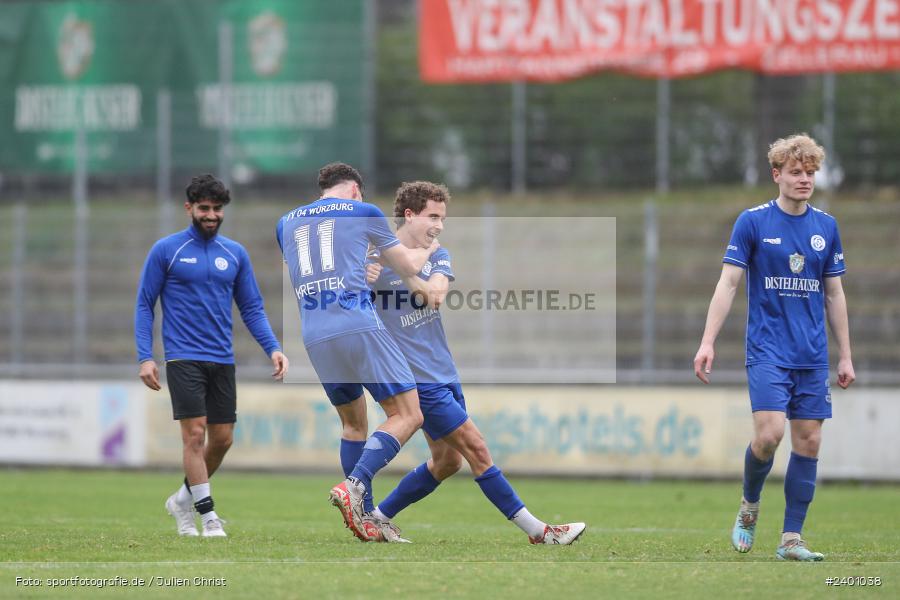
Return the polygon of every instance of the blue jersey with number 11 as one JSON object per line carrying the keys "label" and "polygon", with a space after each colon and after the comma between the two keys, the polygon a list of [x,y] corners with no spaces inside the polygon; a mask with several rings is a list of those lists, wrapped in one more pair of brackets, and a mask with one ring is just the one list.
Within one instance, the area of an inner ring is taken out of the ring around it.
{"label": "blue jersey with number 11", "polygon": [[824,304],[825,278],[839,276],[845,272],[843,251],[836,221],[832,216],[809,205],[803,215],[792,215],[785,212],[773,201],[744,211],[736,221],[723,261],[745,268],[747,277],[748,315],[746,339],[746,364],[769,363],[783,368],[798,369],[828,368]]}
{"label": "blue jersey with number 11", "polygon": [[301,315],[302,336],[306,346],[349,333],[384,328],[371,299],[371,291],[366,283],[365,266],[370,244],[381,251],[399,243],[381,210],[377,207],[367,203],[335,198],[322,198],[311,204],[299,207],[282,216],[276,228],[276,235],[288,268]]}

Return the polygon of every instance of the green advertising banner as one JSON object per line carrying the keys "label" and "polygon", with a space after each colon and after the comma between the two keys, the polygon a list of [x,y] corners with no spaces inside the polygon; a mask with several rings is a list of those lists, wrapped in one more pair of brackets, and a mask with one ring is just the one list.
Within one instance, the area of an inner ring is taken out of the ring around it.
{"label": "green advertising banner", "polygon": [[160,140],[165,140],[172,165],[182,168],[214,168],[226,163],[235,176],[250,177],[255,173],[290,173],[315,168],[332,159],[360,163],[363,93],[363,0],[299,2],[286,0],[105,1],[87,0],[76,2],[14,2],[0,4],[0,171],[71,172],[75,165],[77,132],[82,131],[90,172],[150,172],[157,164]]}
{"label": "green advertising banner", "polygon": [[233,82],[228,92],[216,81],[202,82],[197,91],[200,125],[207,128],[228,127],[232,162],[238,170],[245,167],[286,173],[301,167],[318,168],[323,161],[338,159],[357,164],[361,159],[362,96],[363,90],[362,1],[300,2],[293,0],[260,0],[253,2],[230,0],[221,5],[223,19],[232,25]]}
{"label": "green advertising banner", "polygon": [[19,28],[12,34],[13,42],[4,44],[4,62],[2,155],[4,167],[35,171],[70,171],[74,166],[76,131],[84,131],[87,162],[89,169],[106,170],[145,168],[153,162],[153,148],[144,143],[146,128],[153,115],[146,102],[147,95],[161,84],[161,70],[155,66],[157,49],[153,41],[154,30],[161,29],[161,14],[146,5],[103,2],[50,2],[0,5],[0,20],[6,21],[7,12],[16,15]]}

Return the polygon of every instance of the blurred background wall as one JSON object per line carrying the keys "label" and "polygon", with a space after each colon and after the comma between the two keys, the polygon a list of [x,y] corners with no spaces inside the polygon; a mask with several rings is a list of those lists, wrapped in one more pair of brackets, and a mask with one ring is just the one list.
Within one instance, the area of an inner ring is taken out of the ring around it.
{"label": "blurred background wall", "polygon": [[[898,72],[773,76],[734,70],[666,81],[606,71],[558,83],[428,84],[419,77],[417,3],[411,0],[309,2],[212,0],[45,1],[0,2],[0,376],[5,380],[79,380],[134,381],[133,302],[142,262],[155,239],[186,226],[182,190],[194,173],[214,172],[232,187],[234,202],[228,207],[223,232],[248,247],[276,330],[283,320],[281,263],[272,231],[279,215],[316,197],[317,167],[336,159],[352,163],[364,173],[367,197],[389,211],[393,191],[401,181],[425,179],[446,182],[455,196],[450,214],[499,223],[508,216],[616,218],[616,355],[618,384],[682,385],[693,381],[691,367],[731,226],[741,210],[775,197],[765,156],[768,143],[780,136],[806,130],[824,144],[829,154],[814,203],[838,217],[848,266],[845,278],[858,386],[892,390],[900,381],[900,236],[900,101]],[[739,297],[719,339],[715,382],[742,384],[745,306]],[[264,381],[268,362],[240,324],[234,330],[241,379]],[[536,366],[531,378],[553,380],[553,360]],[[534,285],[525,269],[511,288]],[[539,334],[521,342],[539,355]],[[490,268],[491,247],[480,248]]]}

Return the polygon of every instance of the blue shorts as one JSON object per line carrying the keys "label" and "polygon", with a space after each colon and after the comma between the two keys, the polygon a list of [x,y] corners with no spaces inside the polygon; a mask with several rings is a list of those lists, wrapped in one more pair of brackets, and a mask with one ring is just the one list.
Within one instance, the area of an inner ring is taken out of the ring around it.
{"label": "blue shorts", "polygon": [[437,440],[453,432],[468,420],[465,403],[465,399],[459,382],[439,384],[418,384],[418,391],[420,406],[424,419],[422,428],[433,440]]}
{"label": "blue shorts", "polygon": [[827,419],[832,417],[832,410],[829,380],[829,372],[828,368],[810,369],[788,369],[765,363],[760,363],[747,366],[749,389],[752,411],[784,411],[788,419]]}
{"label": "blue shorts", "polygon": [[369,330],[344,335],[319,342],[306,347],[309,357],[330,401],[335,406],[348,403],[362,396],[364,386],[377,403],[398,394],[415,388],[414,378],[406,360],[387,330]]}

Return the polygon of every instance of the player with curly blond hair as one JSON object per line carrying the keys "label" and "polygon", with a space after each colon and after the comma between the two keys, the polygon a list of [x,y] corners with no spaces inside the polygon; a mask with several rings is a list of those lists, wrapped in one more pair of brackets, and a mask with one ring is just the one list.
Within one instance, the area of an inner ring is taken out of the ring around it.
{"label": "player with curly blond hair", "polygon": [[774,141],[768,154],[773,179],[779,190],[778,198],[742,212],[736,222],[724,256],[722,273],[711,301],[701,344],[694,360],[694,374],[704,383],[708,383],[714,357],[714,343],[729,311],[743,272],[747,273],[748,314],[746,336],[746,365],[754,427],[753,439],[746,450],[742,500],[732,532],[732,544],[738,552],[749,552],[753,546],[762,488],[789,419],[792,449],[783,487],[786,501],[782,538],[775,555],[781,560],[822,561],[825,555],[808,549],[800,534],[814,493],[823,420],[832,417],[827,340],[824,320],[828,321],[838,345],[837,385],[845,389],[856,379],[851,357],[847,307],[840,277],[845,273],[844,254],[835,218],[809,204],[814,188],[815,176],[825,159],[825,151],[810,137],[802,133]]}

